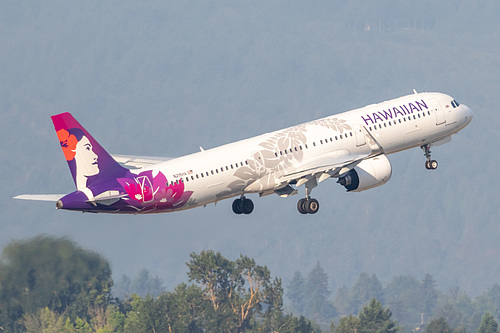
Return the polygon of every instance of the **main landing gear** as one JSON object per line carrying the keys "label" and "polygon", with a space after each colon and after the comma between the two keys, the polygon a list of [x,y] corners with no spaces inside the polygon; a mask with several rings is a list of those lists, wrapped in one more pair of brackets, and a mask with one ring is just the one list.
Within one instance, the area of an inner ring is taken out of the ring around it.
{"label": "main landing gear", "polygon": [[241,198],[236,199],[233,201],[232,208],[234,213],[237,214],[249,214],[253,212],[254,206],[253,201],[244,197],[245,196],[241,196]]}
{"label": "main landing gear", "polygon": [[306,193],[305,198],[300,199],[297,204],[297,208],[300,214],[314,214],[318,212],[319,208],[319,204],[318,200],[315,199],[310,197],[310,194],[313,188],[317,186],[317,182],[315,177],[311,177],[313,178],[309,178],[307,182],[305,182],[305,187]]}
{"label": "main landing gear", "polygon": [[313,198],[303,198],[298,201],[297,206],[298,211],[302,214],[316,214],[319,209],[319,201]]}
{"label": "main landing gear", "polygon": [[436,160],[432,160],[431,157],[431,153],[430,148],[428,144],[424,144],[426,145],[421,146],[421,148],[424,152],[424,154],[427,159],[425,163],[425,165],[426,169],[431,170],[437,169],[438,165],[438,163]]}

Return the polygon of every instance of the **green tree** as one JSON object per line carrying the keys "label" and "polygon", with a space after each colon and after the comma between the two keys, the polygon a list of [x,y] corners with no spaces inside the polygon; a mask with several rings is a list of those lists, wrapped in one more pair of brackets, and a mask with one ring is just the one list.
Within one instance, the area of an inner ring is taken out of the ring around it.
{"label": "green tree", "polygon": [[81,248],[71,241],[65,238],[40,236],[30,239],[13,242],[6,246],[2,253],[2,261],[0,265],[0,312],[4,322],[13,331],[17,320],[25,314],[35,314],[41,309],[46,307],[59,314],[66,312],[73,319],[77,317],[86,318],[88,314],[88,308],[92,306],[106,306],[111,300],[110,289],[112,287],[111,270],[108,262],[98,254]]}
{"label": "green tree", "polygon": [[425,329],[425,333],[451,333],[452,331],[445,318],[441,317],[434,319],[427,325]]}
{"label": "green tree", "polygon": [[366,273],[361,273],[358,279],[352,288],[350,293],[349,300],[349,307],[348,311],[351,313],[357,313],[361,310],[362,306],[368,303],[371,299],[375,298],[383,301],[383,290],[382,285],[374,273],[371,277]]}
{"label": "green tree", "polygon": [[336,295],[334,301],[334,305],[337,312],[341,315],[346,316],[348,313],[350,305],[350,292],[348,287],[344,285],[343,285],[337,289]]}
{"label": "green tree", "polygon": [[498,328],[498,324],[490,313],[485,313],[482,318],[481,321],[480,325],[477,330],[477,333],[497,333]]}
{"label": "green tree", "polygon": [[308,275],[305,290],[305,299],[306,301],[304,310],[304,314],[308,317],[318,322],[322,322],[331,321],[335,313],[333,305],[329,301],[328,299],[331,293],[328,287],[328,277],[321,266],[318,260],[315,266]]}
{"label": "green tree", "polygon": [[160,278],[156,276],[152,277],[147,269],[142,269],[138,274],[131,283],[130,287],[132,292],[141,296],[151,295],[158,296],[166,290],[163,286],[163,282]]}
{"label": "green tree", "polygon": [[26,332],[31,333],[37,333],[41,332],[52,333],[58,333],[62,331],[65,326],[65,319],[63,315],[60,315],[51,310],[47,307],[40,309],[37,313],[31,314],[26,313],[19,319],[19,323],[25,328]]}
{"label": "green tree", "polygon": [[296,271],[287,286],[287,291],[286,295],[291,302],[291,311],[297,314],[303,314],[305,305],[305,279],[299,271]]}
{"label": "green tree", "polygon": [[335,328],[334,332],[337,333],[357,333],[360,331],[361,323],[359,318],[358,317],[351,314],[351,315],[340,318],[339,325]]}
{"label": "green tree", "polygon": [[280,279],[271,280],[270,272],[266,266],[257,265],[254,260],[242,255],[235,262],[224,258],[219,252],[209,251],[203,251],[199,254],[191,253],[191,259],[187,264],[189,268],[188,277],[200,285],[205,299],[209,302],[209,306],[205,308],[205,327],[210,331],[228,332],[237,331],[243,331],[257,325],[262,320],[267,319],[267,322],[272,324],[271,318],[273,313],[282,311],[282,288]]}
{"label": "green tree", "polygon": [[364,306],[362,311],[359,313],[360,327],[360,333],[388,333],[397,332],[398,329],[396,325],[396,322],[391,319],[392,314],[389,308],[384,309],[381,303],[374,298],[373,298],[368,305]]}
{"label": "green tree", "polygon": [[425,318],[430,318],[432,315],[437,303],[438,293],[436,289],[436,283],[431,274],[427,273],[421,283],[420,289],[422,301],[423,304],[421,305],[422,313],[424,313]]}
{"label": "green tree", "polygon": [[385,288],[384,293],[386,304],[391,310],[395,319],[400,323],[404,323],[415,327],[420,323],[421,315],[421,304],[423,304],[423,296],[421,290],[421,285],[419,281],[413,277],[408,275],[394,276],[392,280]]}

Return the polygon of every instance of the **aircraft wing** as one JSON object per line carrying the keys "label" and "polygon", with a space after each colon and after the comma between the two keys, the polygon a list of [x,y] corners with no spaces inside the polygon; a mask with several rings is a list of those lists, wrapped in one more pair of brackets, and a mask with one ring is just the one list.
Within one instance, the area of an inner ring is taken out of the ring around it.
{"label": "aircraft wing", "polygon": [[317,158],[309,160],[305,163],[299,164],[292,169],[286,170],[285,174],[281,176],[278,180],[281,183],[289,183],[295,180],[297,181],[297,186],[302,185],[309,177],[319,177],[319,182],[331,177],[337,177],[341,174],[346,172],[353,168],[362,161],[362,160],[370,155],[369,153],[357,154],[352,154],[347,150],[339,150],[319,156]]}
{"label": "aircraft wing", "polygon": [[56,202],[61,198],[67,194],[25,194],[21,195],[18,195],[12,198],[15,199],[28,200],[43,201],[47,201]]}
{"label": "aircraft wing", "polygon": [[126,155],[112,154],[111,156],[120,164],[125,167],[131,169],[140,169],[144,168],[149,167],[156,164],[167,161],[173,158],[159,157],[142,156]]}

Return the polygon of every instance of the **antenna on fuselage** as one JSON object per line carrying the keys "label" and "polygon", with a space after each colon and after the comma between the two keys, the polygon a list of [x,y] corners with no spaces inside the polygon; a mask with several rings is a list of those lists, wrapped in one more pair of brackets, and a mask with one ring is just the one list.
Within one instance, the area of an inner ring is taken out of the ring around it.
{"label": "antenna on fuselage", "polygon": [[416,94],[418,94],[416,90],[414,89],[413,88],[413,93]]}

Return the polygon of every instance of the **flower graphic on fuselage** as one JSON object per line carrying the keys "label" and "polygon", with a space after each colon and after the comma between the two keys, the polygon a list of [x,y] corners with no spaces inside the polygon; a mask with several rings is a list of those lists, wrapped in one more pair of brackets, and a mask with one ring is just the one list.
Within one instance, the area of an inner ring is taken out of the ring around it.
{"label": "flower graphic on fuselage", "polygon": [[167,209],[179,207],[185,204],[191,195],[193,191],[185,191],[183,182],[179,180],[169,185],[165,176],[161,171],[154,178],[152,170],[142,172],[132,178],[118,178],[117,180],[127,193],[131,200],[148,209]]}

